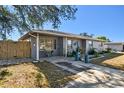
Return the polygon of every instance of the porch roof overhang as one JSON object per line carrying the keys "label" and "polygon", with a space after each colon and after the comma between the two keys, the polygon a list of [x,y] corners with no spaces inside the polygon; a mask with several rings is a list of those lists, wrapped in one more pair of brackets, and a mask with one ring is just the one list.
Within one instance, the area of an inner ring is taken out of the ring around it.
{"label": "porch roof overhang", "polygon": [[31,31],[27,33],[20,38],[18,39],[21,40],[25,40],[31,37],[32,36],[36,37],[34,36],[37,34],[41,35],[39,34],[44,35],[56,36],[65,37],[69,38],[67,37],[71,38],[82,39],[95,41],[104,42],[106,42],[102,40],[89,37],[77,35],[75,34],[67,33],[58,31],[48,30],[34,30],[32,31]]}

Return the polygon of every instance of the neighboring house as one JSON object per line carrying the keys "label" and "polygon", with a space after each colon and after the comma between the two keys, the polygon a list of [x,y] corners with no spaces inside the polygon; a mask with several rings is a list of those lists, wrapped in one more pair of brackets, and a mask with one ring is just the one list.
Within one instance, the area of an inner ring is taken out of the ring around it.
{"label": "neighboring house", "polygon": [[32,49],[31,50],[32,54],[31,55],[33,59],[39,60],[39,58],[46,57],[46,56],[50,56],[50,54],[54,56],[67,56],[67,53],[70,52],[75,51],[77,48],[78,47],[83,51],[81,52],[85,53],[89,51],[89,49],[94,48],[99,51],[102,51],[104,46],[104,41],[97,39],[89,37],[79,35],[68,33],[58,31],[48,30],[37,30],[39,31],[34,30],[36,31],[31,31],[21,37],[19,40],[29,40],[31,41],[31,45]]}
{"label": "neighboring house", "polygon": [[124,42],[107,42],[109,43],[105,43],[106,48],[110,48],[114,51],[124,52]]}

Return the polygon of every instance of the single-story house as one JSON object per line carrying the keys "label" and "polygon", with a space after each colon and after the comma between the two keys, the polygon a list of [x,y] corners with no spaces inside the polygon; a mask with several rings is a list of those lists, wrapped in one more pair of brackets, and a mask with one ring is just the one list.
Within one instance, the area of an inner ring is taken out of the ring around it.
{"label": "single-story house", "polygon": [[108,48],[112,49],[114,51],[124,52],[124,42],[107,42],[109,43],[105,43],[105,46]]}
{"label": "single-story house", "polygon": [[77,49],[78,46],[82,51],[84,53],[89,51],[89,49],[94,48],[99,51],[101,51],[103,49],[104,45],[104,41],[90,37],[84,36],[68,33],[58,31],[50,30],[33,30],[35,31],[31,31],[22,36],[19,40],[30,40],[31,44],[31,54],[32,58],[38,60],[43,57],[49,56],[51,54],[53,56],[67,56],[67,54],[71,51],[73,51]]}

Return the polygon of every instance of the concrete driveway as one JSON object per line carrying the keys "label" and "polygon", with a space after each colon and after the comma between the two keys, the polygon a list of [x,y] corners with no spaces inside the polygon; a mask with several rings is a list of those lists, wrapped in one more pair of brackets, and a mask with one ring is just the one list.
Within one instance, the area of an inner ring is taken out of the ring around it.
{"label": "concrete driveway", "polygon": [[51,61],[52,63],[61,68],[63,68],[63,69],[71,72],[74,73],[79,76],[78,78],[73,81],[69,82],[65,87],[76,88],[111,88],[124,87],[124,71],[113,69],[106,67],[101,66],[92,64],[90,63],[87,64],[80,61],[72,61],[71,59],[71,61],[59,58],[60,59],[55,59]]}

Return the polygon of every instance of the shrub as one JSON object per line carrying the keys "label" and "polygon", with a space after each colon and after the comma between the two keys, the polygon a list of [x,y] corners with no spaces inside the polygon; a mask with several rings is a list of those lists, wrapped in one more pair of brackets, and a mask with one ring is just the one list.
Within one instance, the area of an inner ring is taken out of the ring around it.
{"label": "shrub", "polygon": [[89,50],[88,53],[89,55],[93,55],[98,52],[94,50],[96,49],[93,48]]}
{"label": "shrub", "polygon": [[77,53],[73,50],[72,52],[68,52],[67,55],[69,57],[74,57],[76,54]]}
{"label": "shrub", "polygon": [[100,51],[99,54],[109,53],[108,52],[107,50],[102,50],[104,51]]}
{"label": "shrub", "polygon": [[72,57],[72,53],[68,52],[67,55],[67,57]]}
{"label": "shrub", "polygon": [[73,50],[72,52],[68,52],[67,55],[69,57],[74,57],[78,51],[79,53],[80,51],[81,56],[82,55],[84,50],[78,47],[78,49],[77,47],[75,51]]}
{"label": "shrub", "polygon": [[2,79],[6,76],[12,75],[12,73],[11,73],[6,69],[0,72],[0,79]]}
{"label": "shrub", "polygon": [[104,51],[100,51],[99,54],[104,54]]}
{"label": "shrub", "polygon": [[109,53],[113,50],[111,48],[107,48],[107,52]]}
{"label": "shrub", "polygon": [[97,51],[94,55],[96,56],[94,57],[99,57],[100,56],[98,52]]}
{"label": "shrub", "polygon": [[72,54],[73,57],[74,55],[75,57],[76,53],[73,49]]}
{"label": "shrub", "polygon": [[107,49],[102,52],[104,53],[111,53],[112,49],[111,48],[107,48]]}

